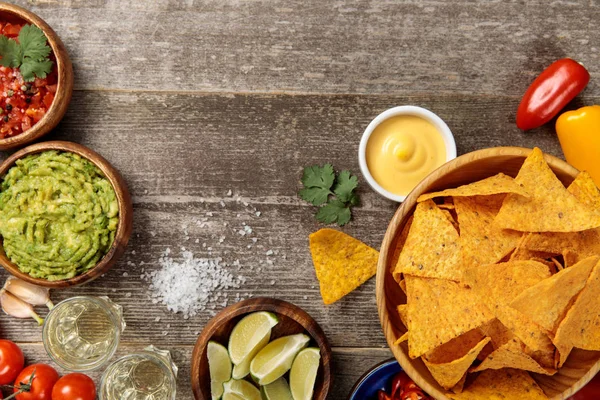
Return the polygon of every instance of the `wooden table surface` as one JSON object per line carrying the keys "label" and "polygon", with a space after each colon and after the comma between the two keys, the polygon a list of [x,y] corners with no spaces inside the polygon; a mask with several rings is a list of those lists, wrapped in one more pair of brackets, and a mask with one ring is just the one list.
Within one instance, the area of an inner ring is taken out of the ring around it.
{"label": "wooden table surface", "polygon": [[[556,59],[569,55],[586,65],[593,76],[588,87],[572,107],[600,102],[600,0],[551,1],[423,0],[415,1],[231,0],[22,0],[15,2],[41,15],[63,39],[74,64],[75,92],[67,115],[56,130],[44,139],[71,140],[91,147],[113,163],[127,181],[134,201],[134,232],[127,252],[114,269],[88,286],[53,293],[55,301],[76,295],[107,295],[124,306],[127,325],[118,354],[125,354],[152,344],[171,351],[180,369],[177,399],[190,400],[190,355],[197,336],[211,316],[209,311],[187,320],[152,302],[147,282],[140,278],[143,269],[157,270],[159,256],[169,247],[177,258],[182,245],[199,257],[218,256],[229,262],[240,260],[242,268],[231,271],[248,279],[240,289],[228,291],[228,297],[276,296],[302,307],[320,323],[334,348],[335,382],[330,399],[345,399],[357,378],[372,365],[391,357],[379,325],[373,279],[335,305],[323,306],[308,249],[308,235],[322,226],[314,220],[315,209],[296,196],[303,166],[330,161],[337,168],[358,172],[357,152],[360,136],[372,117],[395,105],[416,104],[430,109],[446,120],[455,136],[459,154],[486,147],[508,145],[537,146],[554,155],[563,156],[551,125],[524,134],[515,127],[515,110],[526,87],[542,69]],[[377,196],[360,177],[361,207],[354,212],[354,220],[342,230],[378,249],[396,204]],[[41,330],[34,322],[1,317],[0,335],[23,344],[28,361],[48,361],[41,343]],[[259,241],[249,249],[250,238],[236,233],[246,223]],[[194,218],[205,218],[211,212],[203,227],[190,223]],[[279,253],[268,258],[268,249]],[[184,224],[191,240],[185,240]]]}

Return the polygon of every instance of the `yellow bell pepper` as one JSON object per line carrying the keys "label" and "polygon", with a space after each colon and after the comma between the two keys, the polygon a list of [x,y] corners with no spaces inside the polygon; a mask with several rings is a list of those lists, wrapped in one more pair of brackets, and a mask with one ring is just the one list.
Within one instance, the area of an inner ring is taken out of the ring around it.
{"label": "yellow bell pepper", "polygon": [[556,125],[556,130],[562,149],[567,161],[572,165],[578,169],[588,171],[593,179],[597,186],[600,186],[600,105],[581,107],[580,109],[563,113],[557,120]]}

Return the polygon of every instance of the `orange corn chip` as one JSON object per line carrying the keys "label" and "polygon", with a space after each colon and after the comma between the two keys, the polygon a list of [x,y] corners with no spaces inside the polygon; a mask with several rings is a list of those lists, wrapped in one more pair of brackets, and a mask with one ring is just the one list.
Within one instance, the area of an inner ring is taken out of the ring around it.
{"label": "orange corn chip", "polygon": [[511,261],[509,262],[467,269],[465,273],[465,280],[476,292],[482,301],[502,323],[516,336],[520,339],[534,352],[540,352],[547,353],[554,350],[547,332],[509,305],[522,291],[551,276],[550,271],[546,265],[533,261]]}
{"label": "orange corn chip", "polygon": [[522,342],[515,338],[500,347],[492,353],[478,366],[470,370],[470,372],[478,372],[489,369],[514,368],[533,372],[546,375],[554,375],[557,370],[549,368],[544,368],[524,352],[524,346]]}
{"label": "orange corn chip", "polygon": [[411,227],[394,272],[394,277],[398,282],[400,273],[424,277],[441,278],[458,281],[461,277],[461,273],[458,267],[459,255],[458,233],[446,216],[436,205],[433,201],[429,200],[417,205]]}
{"label": "orange corn chip", "polygon": [[480,327],[480,330],[487,336],[491,338],[492,345],[496,348],[498,348],[503,345],[510,341],[514,336],[510,330],[505,326],[496,318],[486,324]]}
{"label": "orange corn chip", "polygon": [[500,229],[492,223],[502,204],[505,195],[493,195],[491,196],[457,197],[454,202],[458,216],[458,220],[460,227],[460,244],[463,266],[467,268],[471,266],[481,265],[494,263],[500,260],[515,248],[521,239],[522,233],[517,231]]}
{"label": "orange corn chip", "polygon": [[454,387],[450,389],[453,393],[461,393],[463,390],[467,376],[466,372],[461,379]]}
{"label": "orange corn chip", "polygon": [[536,323],[548,331],[553,332],[562,318],[563,318],[572,300],[584,287],[593,267],[598,263],[599,257],[590,257],[573,266],[563,270],[556,274],[526,289],[521,293],[511,302],[511,306]]}
{"label": "orange corn chip", "polygon": [[419,197],[417,201],[422,202],[437,197],[451,196],[455,198],[459,197],[478,196],[512,193],[529,197],[530,195],[524,187],[516,182],[513,178],[501,173],[496,175],[470,184],[461,186],[457,188],[449,189],[443,191],[424,194]]}
{"label": "orange corn chip", "polygon": [[[579,232],[567,233],[553,233],[549,232],[528,234],[524,246],[532,250],[552,252],[556,254],[562,253],[565,258],[565,263],[567,266],[572,265],[578,261],[592,255],[600,255],[600,228],[596,228]],[[600,209],[600,193],[591,178],[587,172],[581,172],[568,188],[567,190],[571,193],[581,202],[596,209]]]}
{"label": "orange corn chip", "polygon": [[575,347],[586,350],[600,350],[600,295],[600,261],[594,267],[583,289],[567,313],[565,317],[559,325],[555,335],[554,342],[560,354],[559,367],[563,365],[567,358],[572,348]]}
{"label": "orange corn chip", "polygon": [[413,220],[413,216],[410,216],[408,219],[396,241],[393,255],[390,263],[391,267],[391,271],[392,275],[394,271],[398,262],[399,257],[406,242],[411,225]]}
{"label": "orange corn chip", "polygon": [[464,389],[461,393],[447,394],[450,399],[457,400],[547,400],[548,398],[533,379],[527,372],[520,370],[507,368],[498,370],[485,370],[477,377],[473,383]]}
{"label": "orange corn chip", "polygon": [[397,339],[394,343],[396,345],[402,344],[401,343],[409,340],[409,332],[405,332],[404,334]]}
{"label": "orange corn chip", "polygon": [[397,306],[397,311],[403,324],[408,328],[408,305],[406,304],[402,304]]}
{"label": "orange corn chip", "polygon": [[479,353],[490,340],[489,338],[484,338],[471,348],[450,349],[450,353],[460,350],[460,352],[467,352],[454,360],[449,360],[448,354],[445,354],[443,349],[437,352],[440,357],[438,361],[435,360],[435,354],[432,359],[427,357],[422,358],[424,363],[429,370],[436,381],[443,387],[448,390],[456,386],[465,376],[467,371],[476,358]]}
{"label": "orange corn chip", "polygon": [[320,287],[321,295],[325,304],[332,304],[354,290],[376,274],[379,252],[356,239],[341,232],[331,229],[322,229],[309,236],[310,246],[313,262]]}
{"label": "orange corn chip", "polygon": [[424,355],[423,358],[427,359],[430,363],[441,364],[449,363],[462,357],[477,346],[477,345],[486,338],[481,329],[477,328],[469,331],[445,343]]}
{"label": "orange corn chip", "polygon": [[452,281],[432,278],[425,278],[406,275],[408,314],[408,329],[410,333],[409,346],[409,354],[411,358],[416,358],[457,337],[490,321],[493,317],[489,310],[478,300],[476,295],[472,290]]}
{"label": "orange corn chip", "polygon": [[516,183],[521,184],[531,196],[530,198],[514,194],[508,194],[494,222],[501,228],[527,232],[574,232],[600,227],[600,212],[577,200],[575,196],[566,190],[547,164],[540,149],[535,148],[527,158],[515,179]]}

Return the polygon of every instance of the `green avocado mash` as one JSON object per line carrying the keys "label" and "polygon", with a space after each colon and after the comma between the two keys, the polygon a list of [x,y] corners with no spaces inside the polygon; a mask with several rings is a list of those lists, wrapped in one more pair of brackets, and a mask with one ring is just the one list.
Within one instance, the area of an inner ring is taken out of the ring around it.
{"label": "green avocado mash", "polygon": [[92,268],[107,253],[113,242],[118,223],[118,204],[113,187],[98,168],[89,161],[76,154],[68,152],[48,151],[19,159],[6,175],[0,187],[0,233],[7,256],[24,272],[36,278],[43,278],[53,281],[71,278]]}

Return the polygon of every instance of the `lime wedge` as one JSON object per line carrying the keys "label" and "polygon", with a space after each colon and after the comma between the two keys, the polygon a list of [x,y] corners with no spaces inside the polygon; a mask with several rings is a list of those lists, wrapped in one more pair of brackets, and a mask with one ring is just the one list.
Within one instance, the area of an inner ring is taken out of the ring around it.
{"label": "lime wedge", "polygon": [[251,363],[250,370],[253,379],[261,385],[267,385],[273,382],[286,373],[291,367],[294,359],[298,352],[307,346],[310,340],[309,336],[302,334],[293,335],[282,337],[273,341],[263,348],[254,358]]}
{"label": "lime wedge", "polygon": [[224,390],[223,384],[229,380],[230,380],[232,371],[232,365],[226,348],[222,345],[213,341],[209,341],[207,348],[207,353],[211,382],[211,395],[213,400],[219,400],[223,394]]}
{"label": "lime wedge", "polygon": [[[235,379],[242,379],[246,377],[249,373],[250,371],[250,364],[252,360],[252,358],[251,357],[247,357],[243,362],[237,365],[234,365],[232,374],[232,378]],[[261,348],[269,342],[267,340],[267,343],[262,344],[260,347]]]}
{"label": "lime wedge", "polygon": [[293,397],[294,400],[311,400],[313,396],[314,386],[320,362],[320,352],[318,348],[308,348],[299,352],[294,361],[290,373],[290,386]]}
{"label": "lime wedge", "polygon": [[243,380],[236,380],[232,379],[224,383],[224,391],[223,400],[262,400],[260,392],[254,385],[247,381]]}
{"label": "lime wedge", "polygon": [[234,365],[240,365],[245,361],[248,363],[269,342],[272,328],[278,323],[278,319],[273,313],[265,312],[255,312],[244,317],[241,321],[237,323],[230,335],[228,348],[231,359]]}
{"label": "lime wedge", "polygon": [[261,386],[261,390],[264,400],[294,400],[293,398],[288,384],[284,377],[282,377],[265,386]]}

